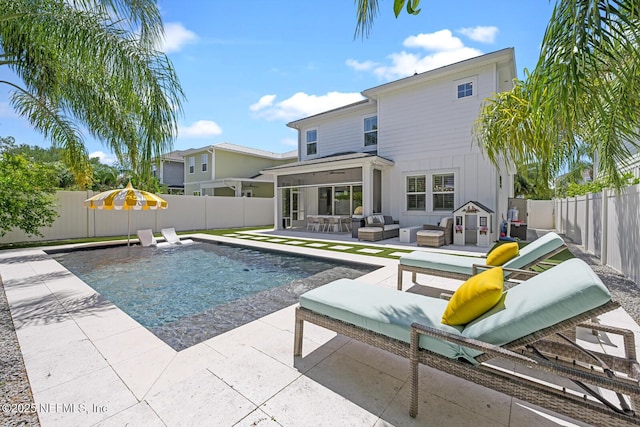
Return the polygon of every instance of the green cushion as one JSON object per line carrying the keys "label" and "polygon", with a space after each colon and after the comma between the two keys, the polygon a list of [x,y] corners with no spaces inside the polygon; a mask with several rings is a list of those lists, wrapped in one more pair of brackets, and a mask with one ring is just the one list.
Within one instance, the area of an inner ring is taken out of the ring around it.
{"label": "green cushion", "polygon": [[[486,313],[467,325],[461,335],[501,346],[531,333],[554,325],[576,315],[604,304],[612,299],[610,293],[600,279],[586,263],[579,259],[570,259],[508,290],[501,301]],[[479,353],[467,350],[468,357],[474,357]]]}
{"label": "green cushion", "polygon": [[502,267],[519,269],[532,263],[538,259],[563,246],[565,241],[560,236],[552,232],[546,234],[519,249],[519,255],[504,263]]}
{"label": "green cushion", "polygon": [[[441,317],[448,303],[446,300],[418,295],[347,279],[340,279],[307,292],[300,296],[300,306],[321,314],[359,326],[408,343],[410,342],[410,325],[415,322],[459,335],[462,328],[441,324]],[[457,344],[447,343],[431,337],[421,336],[420,345],[444,356],[454,358],[464,356],[461,348]]]}
{"label": "green cushion", "polygon": [[486,260],[480,257],[466,256],[461,256],[450,254],[420,251],[416,251],[400,256],[400,264],[414,267],[434,269],[434,270],[471,275],[473,274],[472,265],[477,264],[484,265]]}

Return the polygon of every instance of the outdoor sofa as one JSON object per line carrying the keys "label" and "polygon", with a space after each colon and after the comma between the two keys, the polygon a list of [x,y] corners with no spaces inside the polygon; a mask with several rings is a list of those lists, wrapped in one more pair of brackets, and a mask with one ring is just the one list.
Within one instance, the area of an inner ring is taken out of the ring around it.
{"label": "outdoor sofa", "polygon": [[[619,304],[612,301],[609,291],[589,266],[580,259],[570,259],[500,293],[498,302],[483,314],[463,325],[455,326],[443,324],[441,320],[449,305],[447,300],[381,287],[356,280],[340,279],[301,295],[295,318],[294,357],[302,356],[304,322],[310,322],[351,338],[409,359],[411,388],[410,415],[414,418],[418,412],[419,363],[588,423],[599,426],[638,425],[640,421],[628,404],[636,406],[640,403],[639,366],[636,359],[634,334],[630,331],[598,324],[590,321],[599,315],[618,308]],[[608,334],[618,334],[623,337],[624,356],[613,356],[597,350],[586,351],[574,340],[577,326]],[[577,387],[559,387],[532,379],[541,374],[550,374],[556,379],[577,381]],[[606,400],[596,391],[602,388],[627,396],[619,403]],[[489,362],[497,358],[511,362],[511,369],[498,368]],[[521,366],[527,375],[517,374],[516,366]],[[589,392],[575,392],[585,386]]]}
{"label": "outdoor sofa", "polygon": [[[400,291],[402,289],[403,271],[412,272],[412,281],[415,282],[417,273],[427,274],[464,280],[473,275],[484,264],[485,268],[490,266],[486,264],[486,257],[464,256],[452,254],[420,251],[414,251],[399,257],[397,286]],[[550,232],[519,249],[518,255],[502,264],[502,266],[511,269],[525,270],[540,263],[565,249],[566,245],[563,239],[558,234]]]}
{"label": "outdoor sofa", "polygon": [[365,218],[365,226],[358,229],[358,240],[375,241],[387,239],[399,236],[400,225],[394,222],[391,216],[379,215],[370,215]]}

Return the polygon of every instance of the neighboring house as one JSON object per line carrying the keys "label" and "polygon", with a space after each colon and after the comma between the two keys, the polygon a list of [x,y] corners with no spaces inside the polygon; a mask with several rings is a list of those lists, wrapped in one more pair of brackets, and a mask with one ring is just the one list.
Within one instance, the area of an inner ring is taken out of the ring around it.
{"label": "neighboring house", "polygon": [[205,147],[183,151],[184,163],[183,173],[186,195],[245,197],[274,197],[273,176],[266,174],[261,174],[261,170],[286,164],[297,160],[297,150],[280,154],[227,143],[221,143]]}
{"label": "neighboring house", "polygon": [[172,151],[172,152],[162,155],[160,159],[159,165],[153,164],[153,175],[158,177],[161,184],[167,186],[169,194],[184,194],[184,166],[183,151]]}
{"label": "neighboring house", "polygon": [[455,209],[468,201],[477,201],[495,212],[492,231],[497,230],[501,214],[506,217],[509,197],[513,195],[513,168],[497,170],[482,154],[473,140],[473,128],[484,99],[496,93],[512,89],[516,74],[513,48],[508,48],[368,89],[361,92],[365,99],[359,102],[292,122],[287,125],[298,131],[299,162],[270,168],[262,172],[273,174],[277,182],[276,227],[303,225],[307,214],[352,215],[360,205],[364,215],[379,213],[390,215],[403,226],[437,224],[442,217],[451,216]]}

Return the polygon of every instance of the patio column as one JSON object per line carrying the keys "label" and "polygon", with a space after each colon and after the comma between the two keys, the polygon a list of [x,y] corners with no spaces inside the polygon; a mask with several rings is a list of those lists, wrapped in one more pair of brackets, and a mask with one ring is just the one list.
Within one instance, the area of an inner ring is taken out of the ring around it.
{"label": "patio column", "polygon": [[[283,230],[284,228],[282,222],[282,204],[283,206],[282,197],[282,189],[276,187],[274,198],[274,226],[275,230]],[[275,180],[276,181],[273,185],[277,185],[277,176]]]}
{"label": "patio column", "polygon": [[362,167],[362,184],[363,212],[364,215],[371,215],[373,212],[373,169],[371,163],[365,162]]}

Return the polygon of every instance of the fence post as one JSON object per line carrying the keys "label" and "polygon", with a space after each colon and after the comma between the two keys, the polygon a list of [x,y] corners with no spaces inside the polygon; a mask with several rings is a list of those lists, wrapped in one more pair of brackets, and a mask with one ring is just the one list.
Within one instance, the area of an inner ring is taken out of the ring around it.
{"label": "fence post", "polygon": [[584,237],[583,247],[585,252],[589,252],[589,235],[590,231],[589,222],[590,217],[589,212],[589,208],[590,204],[589,202],[591,193],[585,193],[585,205],[584,210],[585,208],[584,223],[584,233],[585,239]]}
{"label": "fence post", "polygon": [[600,258],[602,266],[607,264],[607,252],[608,218],[608,194],[609,192],[607,188],[602,189],[602,206],[601,213],[602,211],[601,236],[601,249]]}

